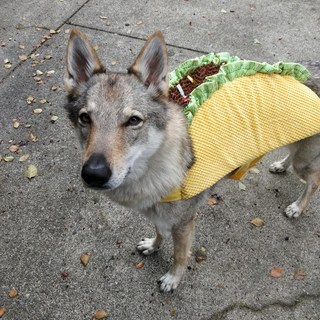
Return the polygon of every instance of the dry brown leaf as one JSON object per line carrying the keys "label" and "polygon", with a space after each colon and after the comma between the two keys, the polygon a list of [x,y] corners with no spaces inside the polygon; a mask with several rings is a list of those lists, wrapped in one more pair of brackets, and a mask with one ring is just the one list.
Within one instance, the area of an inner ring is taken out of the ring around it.
{"label": "dry brown leaf", "polygon": [[5,157],[3,160],[7,162],[11,162],[15,159],[14,158],[13,156],[7,156],[9,157]]}
{"label": "dry brown leaf", "polygon": [[40,102],[40,104],[45,104],[47,101],[48,100],[42,99],[38,102]]}
{"label": "dry brown leaf", "polygon": [[136,267],[138,269],[142,268],[144,266],[144,262],[142,261],[138,263]]}
{"label": "dry brown leaf", "polygon": [[69,276],[70,275],[66,272],[64,272],[60,275],[64,278],[65,278]]}
{"label": "dry brown leaf", "polygon": [[63,32],[66,34],[67,34],[71,31],[68,29],[67,29]]}
{"label": "dry brown leaf", "polygon": [[111,65],[115,65],[117,62],[116,61],[112,61],[111,64]]}
{"label": "dry brown leaf", "polygon": [[37,84],[42,84],[43,82],[41,79],[38,83],[37,81]]}
{"label": "dry brown leaf", "polygon": [[27,99],[27,103],[30,104],[34,102],[35,102],[34,99],[34,97],[33,96],[29,96]]}
{"label": "dry brown leaf", "polygon": [[29,158],[30,154],[26,154],[22,156],[21,156],[19,160],[19,162],[23,162],[27,160]]}
{"label": "dry brown leaf", "polygon": [[167,304],[169,303],[170,299],[168,298],[165,299],[165,300]]}
{"label": "dry brown leaf", "polygon": [[31,124],[27,124],[26,123],[25,128],[30,128],[31,126]]}
{"label": "dry brown leaf", "polygon": [[140,26],[142,23],[142,21],[138,21],[135,25],[136,26]]}
{"label": "dry brown leaf", "polygon": [[93,48],[95,51],[99,50],[99,46],[98,45],[94,45],[96,46],[93,46]]}
{"label": "dry brown leaf", "polygon": [[215,33],[211,32],[208,32],[208,35],[213,35]]}
{"label": "dry brown leaf", "polygon": [[21,45],[19,45],[20,50],[21,49],[25,49],[25,46]]}
{"label": "dry brown leaf", "polygon": [[254,11],[256,10],[255,7],[251,7],[251,10]]}
{"label": "dry brown leaf", "polygon": [[56,30],[50,29],[49,33],[50,31],[50,34],[56,34],[58,32],[54,31]]}
{"label": "dry brown leaf", "polygon": [[302,270],[296,270],[294,275],[294,279],[297,280],[303,280],[305,278],[306,274],[306,272]]}
{"label": "dry brown leaf", "polygon": [[175,309],[171,309],[170,312],[171,316],[175,316],[176,314],[176,310]]}
{"label": "dry brown leaf", "polygon": [[6,45],[3,41],[1,44],[2,47],[5,47]]}
{"label": "dry brown leaf", "polygon": [[222,288],[222,284],[220,283],[218,283],[218,287],[221,288]]}
{"label": "dry brown leaf", "polygon": [[209,205],[213,205],[217,204],[217,201],[213,198],[208,198],[207,201],[208,206]]}
{"label": "dry brown leaf", "polygon": [[12,152],[16,152],[19,148],[17,145],[13,145],[9,147],[9,150]]}
{"label": "dry brown leaf", "polygon": [[45,72],[50,75],[55,73],[55,71],[54,70],[50,70],[50,71]]}
{"label": "dry brown leaf", "polygon": [[109,26],[112,24],[109,22],[107,22],[106,25]]}
{"label": "dry brown leaf", "polygon": [[43,72],[39,70],[36,70],[36,73],[38,76],[43,75]]}
{"label": "dry brown leaf", "polygon": [[39,77],[34,77],[32,78],[36,81],[41,81],[41,78]]}
{"label": "dry brown leaf", "polygon": [[278,278],[282,276],[282,269],[277,267],[275,267],[271,270],[271,274],[269,274],[273,277]]}
{"label": "dry brown leaf", "polygon": [[12,67],[12,65],[10,64],[5,64],[4,67],[6,69],[8,69]]}
{"label": "dry brown leaf", "polygon": [[258,227],[261,227],[264,223],[264,221],[259,218],[254,218],[250,223]]}
{"label": "dry brown leaf", "polygon": [[206,260],[207,257],[205,252],[200,249],[201,250],[196,250],[195,254],[195,258],[196,262],[200,262],[204,260]]}
{"label": "dry brown leaf", "polygon": [[5,59],[4,62],[6,64],[10,63],[10,60],[9,59]]}
{"label": "dry brown leaf", "polygon": [[29,58],[25,55],[20,55],[19,58],[21,61],[24,61],[28,59]]}
{"label": "dry brown leaf", "polygon": [[121,240],[117,240],[116,244],[118,245],[122,243],[122,241]]}
{"label": "dry brown leaf", "polygon": [[18,122],[14,122],[13,127],[17,129],[20,125],[20,123]]}
{"label": "dry brown leaf", "polygon": [[9,297],[11,297],[12,298],[17,296],[18,294],[17,290],[11,289],[9,292]]}
{"label": "dry brown leaf", "polygon": [[1,308],[0,309],[0,317],[2,317],[5,313],[6,309],[7,308],[3,307]]}
{"label": "dry brown leaf", "polygon": [[103,319],[107,317],[107,313],[105,311],[101,310],[102,311],[98,311],[95,315],[95,319]]}
{"label": "dry brown leaf", "polygon": [[107,19],[107,17],[105,16],[100,16],[101,19]]}
{"label": "dry brown leaf", "polygon": [[90,259],[90,256],[86,253],[82,255],[80,259],[82,264],[85,266],[87,265]]}
{"label": "dry brown leaf", "polygon": [[38,141],[38,138],[31,133],[30,133],[29,137],[31,141],[36,142]]}
{"label": "dry brown leaf", "polygon": [[32,164],[28,165],[28,166],[25,172],[25,176],[30,179],[36,176],[38,172],[37,168],[33,165]]}
{"label": "dry brown leaf", "polygon": [[20,149],[16,151],[16,154],[21,154],[23,151]]}
{"label": "dry brown leaf", "polygon": [[53,115],[50,120],[51,120],[52,124],[53,123],[56,121],[57,121],[58,117],[55,115]]}
{"label": "dry brown leaf", "polygon": [[222,13],[226,14],[228,12],[224,9],[222,9],[221,12]]}

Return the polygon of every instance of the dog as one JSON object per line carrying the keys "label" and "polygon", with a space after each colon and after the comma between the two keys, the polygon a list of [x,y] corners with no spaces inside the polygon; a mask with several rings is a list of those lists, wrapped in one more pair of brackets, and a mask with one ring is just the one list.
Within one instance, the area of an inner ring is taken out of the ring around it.
{"label": "dog", "polygon": [[[174,246],[174,262],[170,269],[160,280],[160,291],[169,292],[177,288],[187,262],[194,231],[194,222],[196,210],[207,198],[212,191],[212,187],[189,199],[170,202],[159,202],[184,180],[186,173],[194,161],[192,143],[188,134],[186,119],[182,112],[181,106],[168,101],[169,82],[167,49],[162,33],[158,31],[149,38],[127,73],[108,73],[99,60],[95,51],[84,34],[76,29],[72,29],[67,49],[67,68],[64,79],[66,89],[68,93],[67,111],[71,120],[75,125],[84,149],[83,161],[81,175],[85,185],[92,188],[106,191],[110,199],[124,206],[144,214],[155,224],[156,234],[154,238],[146,238],[137,244],[137,249],[145,255],[151,254],[159,249],[166,238],[172,234]],[[286,215],[290,218],[297,218],[307,206],[320,181],[320,134],[307,138],[289,145],[289,155],[282,160],[271,165],[270,171],[276,173],[286,171],[291,164],[300,178],[306,181],[304,190],[298,199],[286,208]],[[320,64],[305,62],[305,66],[314,76],[304,83],[320,96]]]}

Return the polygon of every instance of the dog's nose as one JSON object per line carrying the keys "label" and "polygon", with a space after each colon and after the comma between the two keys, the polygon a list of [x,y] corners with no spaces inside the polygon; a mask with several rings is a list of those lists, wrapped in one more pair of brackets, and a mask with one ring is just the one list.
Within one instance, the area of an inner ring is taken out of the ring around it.
{"label": "dog's nose", "polygon": [[83,179],[89,186],[94,187],[100,187],[104,186],[106,182],[110,179],[111,175],[111,170],[109,167],[103,154],[92,154],[88,160],[85,163],[82,168],[82,170],[81,175]]}

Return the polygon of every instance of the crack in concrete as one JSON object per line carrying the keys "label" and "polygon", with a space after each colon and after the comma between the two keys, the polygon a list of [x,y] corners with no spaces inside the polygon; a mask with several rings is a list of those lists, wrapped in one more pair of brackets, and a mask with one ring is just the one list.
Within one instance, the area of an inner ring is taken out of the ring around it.
{"label": "crack in concrete", "polygon": [[296,297],[292,301],[288,302],[278,300],[280,301],[274,301],[261,306],[262,307],[255,307],[251,306],[241,303],[235,303],[228,306],[222,310],[215,313],[207,320],[226,320],[228,313],[236,309],[241,310],[245,310],[250,311],[256,313],[261,313],[266,309],[272,307],[279,307],[282,309],[288,310],[293,309],[307,301],[311,301],[313,300],[320,299],[320,292],[316,294],[310,294],[304,293]]}
{"label": "crack in concrete", "polygon": [[[77,24],[70,22],[65,23],[71,26],[83,28],[92,30],[97,31],[104,32],[109,34],[116,35],[128,38],[145,41],[147,40],[146,38],[134,36],[123,33],[121,33],[113,31],[108,31],[106,30],[93,27],[85,26]],[[190,48],[179,46],[172,44],[166,43],[167,46],[190,51],[202,54],[208,54],[209,52],[198,50],[197,50]]]}

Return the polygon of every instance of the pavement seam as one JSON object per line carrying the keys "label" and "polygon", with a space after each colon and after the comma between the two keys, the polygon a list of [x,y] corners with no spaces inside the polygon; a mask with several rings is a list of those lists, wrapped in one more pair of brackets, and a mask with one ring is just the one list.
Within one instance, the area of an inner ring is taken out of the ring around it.
{"label": "pavement seam", "polygon": [[[128,38],[144,41],[144,42],[148,40],[147,39],[140,37],[138,37],[122,33],[115,32],[113,31],[109,31],[102,29],[86,26],[85,26],[70,22],[66,22],[66,24],[76,27],[79,27],[88,29],[96,31],[104,32],[109,34],[116,35]],[[191,48],[174,45],[175,44],[166,43],[167,46],[172,47],[179,49],[187,50],[202,54],[207,54],[210,53],[206,51],[196,50]]]}
{"label": "pavement seam", "polygon": [[[63,21],[61,25],[56,28],[55,31],[56,31],[62,28],[67,22],[69,20],[76,14],[91,0],[88,0],[80,6],[73,14],[64,21]],[[8,74],[4,76],[4,78],[0,80],[0,84],[1,84],[14,73],[15,70],[19,67],[26,61],[28,60],[28,59],[24,61],[20,61]],[[35,48],[26,56],[30,57],[29,56],[34,53],[44,45],[47,41],[45,41],[39,45],[40,46]],[[50,30],[50,28],[44,27],[39,27],[38,25],[38,27],[43,29]],[[55,34],[50,35],[53,37]],[[34,27],[32,26],[31,26],[29,27]]]}
{"label": "pavement seam", "polygon": [[289,302],[281,301],[282,300],[270,302],[265,304],[260,307],[255,307],[251,306],[241,303],[235,303],[228,306],[222,310],[215,313],[207,320],[226,320],[228,313],[236,309],[241,310],[248,310],[255,313],[262,313],[266,309],[272,307],[279,307],[283,309],[288,310],[293,309],[307,301],[316,300],[320,298],[320,291],[319,293],[313,294],[302,293],[301,295],[296,296],[293,300]]}

